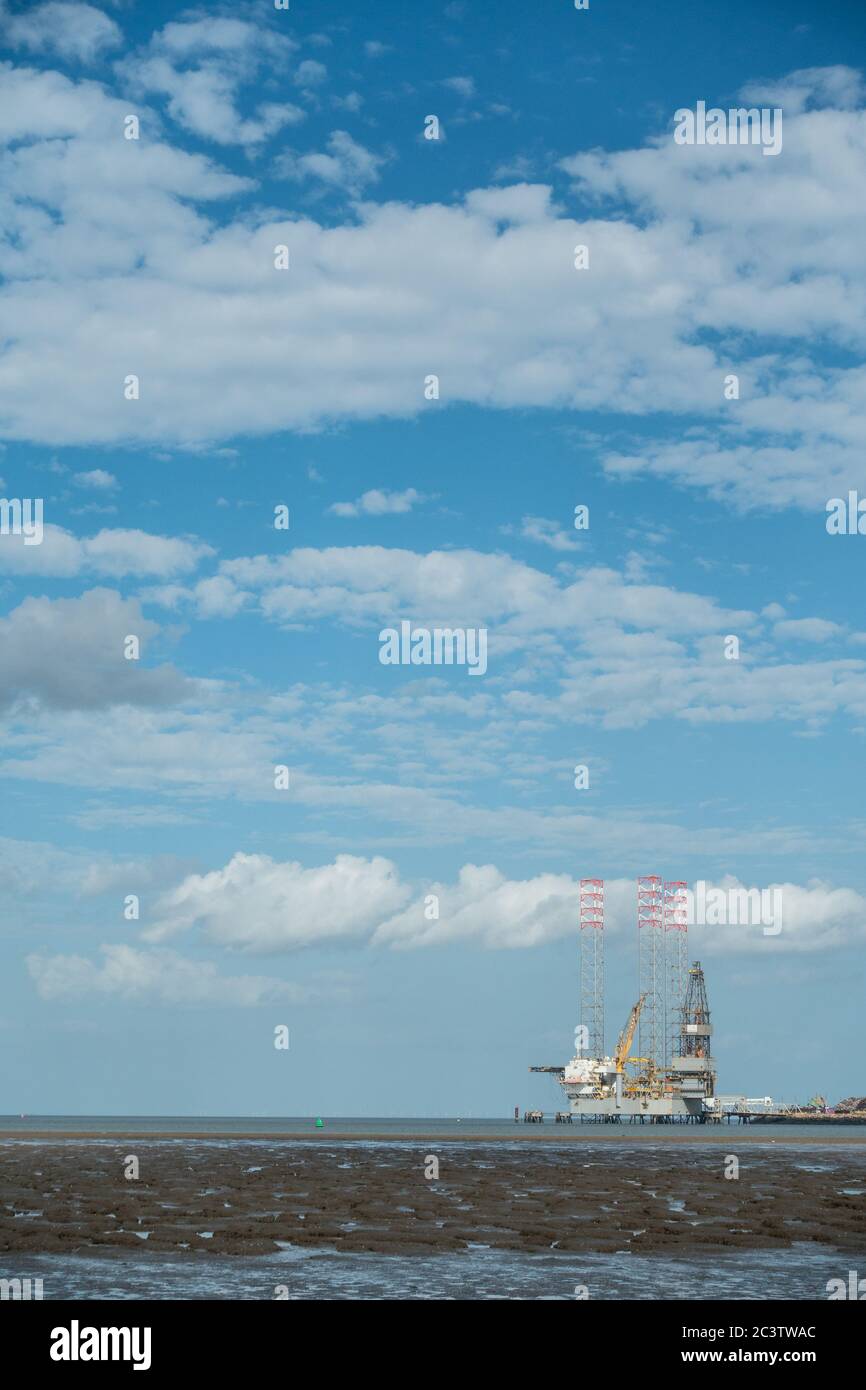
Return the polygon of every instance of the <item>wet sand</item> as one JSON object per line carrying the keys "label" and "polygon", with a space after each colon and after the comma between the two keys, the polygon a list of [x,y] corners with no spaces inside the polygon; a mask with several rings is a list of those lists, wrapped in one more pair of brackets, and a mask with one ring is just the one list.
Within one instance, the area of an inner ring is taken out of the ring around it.
{"label": "wet sand", "polygon": [[[706,1145],[676,1145],[675,1136],[653,1136],[653,1142],[570,1141],[557,1134],[558,1143],[475,1142],[471,1137],[428,1144],[417,1139],[372,1145],[315,1135],[306,1139],[245,1141],[122,1139],[65,1143],[7,1140],[0,1145],[0,1252],[106,1253],[125,1250],[250,1255],[272,1253],[286,1245],[356,1252],[414,1254],[458,1251],[479,1244],[502,1250],[685,1254],[699,1250],[782,1249],[803,1241],[862,1256],[866,1250],[866,1153],[849,1145],[749,1144],[747,1134],[729,1133]],[[726,1155],[739,1155],[740,1177],[725,1179]],[[124,1178],[128,1155],[139,1158],[139,1179]],[[439,1179],[425,1177],[429,1154],[439,1159]]]}

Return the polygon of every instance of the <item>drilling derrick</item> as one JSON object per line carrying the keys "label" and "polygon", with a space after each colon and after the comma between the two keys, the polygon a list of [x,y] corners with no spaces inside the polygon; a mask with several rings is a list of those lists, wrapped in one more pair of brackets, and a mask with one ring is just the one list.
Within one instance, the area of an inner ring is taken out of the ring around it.
{"label": "drilling derrick", "polygon": [[644,998],[639,1027],[639,1051],[646,1068],[647,1081],[651,1081],[654,1073],[663,1071],[665,1062],[664,1011],[664,942],[663,887],[661,878],[655,875],[637,878],[637,909],[639,948],[639,992]]}
{"label": "drilling derrick", "polygon": [[704,976],[700,961],[689,966],[680,1032],[679,1055],[672,1059],[670,1071],[672,1082],[686,1101],[692,1097],[711,1098],[715,1092],[715,1068],[711,1053],[712,1029]]}
{"label": "drilling derrick", "polygon": [[679,1053],[686,985],[687,945],[687,923],[688,919],[686,882],[668,881],[664,885],[664,929],[666,988],[665,1009],[665,1032],[666,1042],[665,1069],[669,1068],[672,1061]]}
{"label": "drilling derrick", "polygon": [[585,1055],[596,1058],[604,1057],[604,882],[600,879],[580,879],[580,1022],[589,1030]]}

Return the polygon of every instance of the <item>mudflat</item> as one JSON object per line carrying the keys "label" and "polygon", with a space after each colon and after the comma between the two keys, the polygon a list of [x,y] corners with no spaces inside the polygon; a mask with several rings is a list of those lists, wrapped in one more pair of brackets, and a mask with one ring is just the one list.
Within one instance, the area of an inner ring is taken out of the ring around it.
{"label": "mudflat", "polygon": [[679,1144],[669,1139],[631,1144],[600,1141],[541,1143],[414,1140],[382,1143],[335,1139],[245,1140],[124,1138],[67,1142],[8,1139],[0,1143],[0,1252],[92,1253],[126,1249],[249,1255],[271,1253],[285,1245],[398,1254],[458,1251],[476,1243],[505,1250],[664,1253],[775,1248],[806,1241],[863,1256],[866,1251],[866,1149],[838,1144],[757,1146],[740,1134],[727,1134],[723,1144]]}

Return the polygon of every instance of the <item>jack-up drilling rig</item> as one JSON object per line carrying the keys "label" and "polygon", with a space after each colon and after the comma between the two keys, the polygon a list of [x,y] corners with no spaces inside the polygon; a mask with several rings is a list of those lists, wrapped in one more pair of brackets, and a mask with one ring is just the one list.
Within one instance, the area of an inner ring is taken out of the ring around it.
{"label": "jack-up drilling rig", "polygon": [[[641,959],[641,994],[631,1010],[612,1057],[606,1054],[596,1028],[583,1027],[585,1044],[565,1066],[538,1066],[529,1070],[555,1075],[567,1098],[572,1116],[615,1123],[624,1117],[659,1123],[684,1122],[700,1123],[717,1118],[713,1104],[716,1076],[710,1049],[712,1031],[703,969],[698,961],[686,969],[685,911],[680,906],[683,884],[664,884],[664,916],[655,901],[662,902],[659,878],[638,880],[638,925]],[[601,907],[589,933],[582,913],[582,947],[592,949],[591,982],[603,990],[603,885],[600,880],[586,880]],[[581,1007],[591,1021],[603,1019],[603,998],[585,1001],[587,972],[582,970]],[[643,1056],[631,1056],[631,1048],[640,1022]],[[651,1028],[644,1029],[642,1016],[648,1007],[652,1012]],[[669,966],[665,973],[658,962],[663,948]],[[648,910],[647,883],[651,882],[653,898]],[[640,933],[654,932],[649,953],[646,948],[649,937]],[[645,963],[648,953],[653,967],[648,972]],[[666,973],[666,988],[662,994],[662,979]]]}

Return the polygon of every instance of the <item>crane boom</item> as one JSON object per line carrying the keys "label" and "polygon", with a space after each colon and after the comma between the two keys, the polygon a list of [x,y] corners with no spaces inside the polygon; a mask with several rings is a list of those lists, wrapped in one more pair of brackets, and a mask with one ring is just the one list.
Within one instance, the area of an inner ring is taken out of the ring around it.
{"label": "crane boom", "polygon": [[620,1035],[615,1054],[616,1072],[622,1072],[630,1053],[637,1025],[646,995],[644,992],[632,1008],[625,1028]]}

